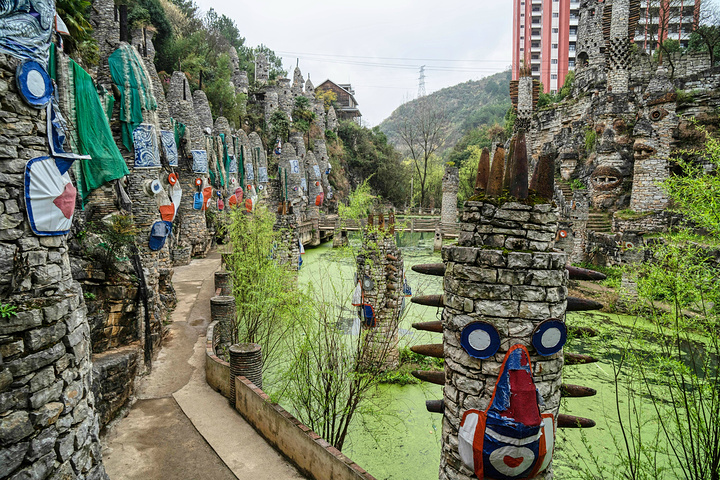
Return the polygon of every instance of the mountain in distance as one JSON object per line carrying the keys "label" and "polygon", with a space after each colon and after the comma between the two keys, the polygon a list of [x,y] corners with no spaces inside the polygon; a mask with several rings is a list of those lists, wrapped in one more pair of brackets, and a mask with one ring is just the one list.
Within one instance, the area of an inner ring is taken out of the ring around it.
{"label": "mountain in distance", "polygon": [[[505,115],[510,107],[509,85],[511,78],[511,71],[507,70],[478,80],[472,80],[453,86],[445,88],[423,97],[423,101],[428,101],[437,108],[444,109],[448,124],[446,140],[436,153],[441,155],[443,151],[451,148],[469,131],[482,125],[503,124]],[[405,147],[398,133],[401,126],[413,109],[418,100],[415,99],[400,106],[386,119],[379,126],[380,130],[386,134],[390,143],[400,148]]]}

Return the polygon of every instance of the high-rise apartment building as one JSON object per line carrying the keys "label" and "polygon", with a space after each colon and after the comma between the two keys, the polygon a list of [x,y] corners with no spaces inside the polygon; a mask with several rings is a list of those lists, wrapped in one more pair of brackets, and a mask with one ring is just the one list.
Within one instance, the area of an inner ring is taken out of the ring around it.
{"label": "high-rise apartment building", "polygon": [[518,79],[520,67],[524,64],[530,66],[534,77],[540,79],[545,92],[555,92],[561,88],[568,71],[573,69],[575,64],[575,48],[577,37],[577,28],[579,16],[579,0],[513,0],[513,79]]}
{"label": "high-rise apartment building", "polygon": [[[580,0],[513,0],[513,61],[512,68],[513,80],[518,80],[520,68],[524,64],[530,66],[534,77],[540,79],[545,93],[556,92],[562,87],[567,73],[575,68]],[[691,32],[698,21],[701,0],[641,0],[641,14],[634,42],[651,54],[656,48],[659,41],[669,38],[678,40],[682,46],[686,47]]]}

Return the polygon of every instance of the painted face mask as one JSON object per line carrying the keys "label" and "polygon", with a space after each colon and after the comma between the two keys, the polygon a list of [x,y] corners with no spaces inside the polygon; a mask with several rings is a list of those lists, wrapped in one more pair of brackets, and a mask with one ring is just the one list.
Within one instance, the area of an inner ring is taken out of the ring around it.
{"label": "painted face mask", "polygon": [[515,345],[508,351],[503,362],[490,405],[485,412],[474,409],[469,410],[464,413],[459,431],[459,453],[464,464],[475,472],[478,478],[488,477],[498,480],[508,480],[530,478],[545,470],[551,461],[554,443],[554,419],[552,414],[540,414],[539,404],[543,402],[535,387],[532,377],[532,367],[527,349],[522,345]]}

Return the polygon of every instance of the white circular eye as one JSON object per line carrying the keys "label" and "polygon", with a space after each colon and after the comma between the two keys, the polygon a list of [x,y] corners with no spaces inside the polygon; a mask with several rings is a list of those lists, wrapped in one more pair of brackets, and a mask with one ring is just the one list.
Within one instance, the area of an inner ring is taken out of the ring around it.
{"label": "white circular eye", "polygon": [[493,325],[486,322],[473,322],[466,326],[461,333],[461,345],[470,356],[479,359],[486,359],[492,357],[498,350],[500,346],[500,339],[499,334]]}
{"label": "white circular eye", "polygon": [[486,350],[490,346],[491,342],[491,337],[486,331],[482,330],[474,330],[468,337],[468,341],[470,345],[475,349],[481,351]]}
{"label": "white circular eye", "polygon": [[544,347],[549,349],[554,347],[561,341],[562,335],[560,330],[556,328],[552,328],[545,331],[542,335],[541,342]]}
{"label": "white circular eye", "polygon": [[27,75],[26,81],[28,89],[34,96],[39,97],[44,96],[46,88],[45,81],[42,75],[39,71],[35,70],[30,70]]}
{"label": "white circular eye", "polygon": [[563,347],[567,339],[567,329],[565,323],[557,319],[548,319],[537,326],[533,333],[532,340],[532,344],[540,355],[545,356],[551,355],[560,351]]}

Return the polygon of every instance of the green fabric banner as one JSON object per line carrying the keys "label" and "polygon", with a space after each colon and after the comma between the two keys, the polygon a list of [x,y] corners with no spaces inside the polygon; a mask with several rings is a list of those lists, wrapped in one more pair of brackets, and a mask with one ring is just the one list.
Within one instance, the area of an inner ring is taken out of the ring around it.
{"label": "green fabric banner", "polygon": [[78,183],[80,187],[82,197],[84,202],[91,191],[108,182],[122,177],[130,173],[128,168],[113,138],[111,129],[93,81],[89,74],[74,61],[70,60],[73,71],[75,85],[76,123],[78,134],[78,148],[81,154],[91,156],[92,160],[79,160],[82,177]]}
{"label": "green fabric banner", "polygon": [[152,83],[141,58],[135,48],[128,45],[124,45],[107,58],[113,81],[120,91],[121,95],[120,103],[120,119],[122,123],[122,143],[129,151],[133,151],[133,140],[132,133],[143,120],[142,110],[156,110],[157,106],[156,100],[152,92]]}

